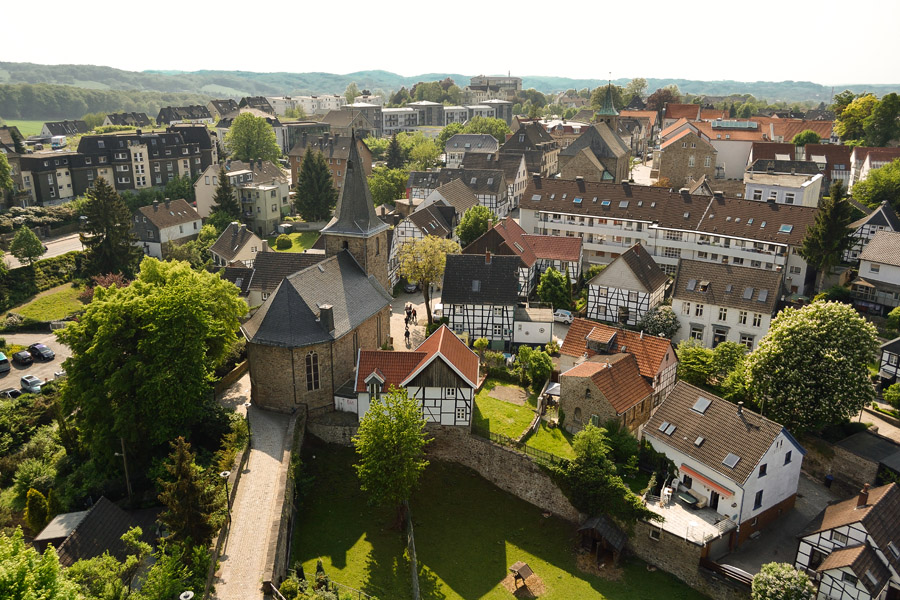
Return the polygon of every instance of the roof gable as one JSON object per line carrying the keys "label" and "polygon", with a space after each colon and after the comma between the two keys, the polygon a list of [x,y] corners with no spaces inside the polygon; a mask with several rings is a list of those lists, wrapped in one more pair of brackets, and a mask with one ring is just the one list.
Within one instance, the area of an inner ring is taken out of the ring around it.
{"label": "roof gable", "polygon": [[561,374],[561,377],[586,377],[590,379],[617,414],[622,414],[652,394],[653,389],[639,371],[636,358],[631,354],[620,354],[602,358],[598,356],[582,363]]}
{"label": "roof gable", "polygon": [[479,304],[505,306],[516,306],[518,299],[518,268],[521,259],[517,256],[491,256],[489,262],[484,255],[462,254],[452,254],[446,256],[446,265],[443,283],[442,301],[446,304]]}
{"label": "roof gable", "polygon": [[637,283],[644,292],[651,293],[666,285],[669,280],[667,276],[641,244],[637,243],[618,257],[591,280],[588,285],[604,285],[612,287],[623,287],[621,278],[626,270],[633,276],[633,281]]}
{"label": "roof gable", "polygon": [[581,318],[576,318],[571,325],[560,350],[562,354],[577,357],[587,356],[592,358],[600,353],[588,347],[588,335],[605,335],[606,339],[614,341],[609,353],[626,352],[635,355],[640,373],[651,380],[658,374],[664,363],[675,357],[675,350],[669,339],[618,328]]}
{"label": "roof gable", "polygon": [[860,255],[860,260],[864,260],[887,265],[900,266],[900,232],[884,230],[875,233],[874,237],[865,247]]}

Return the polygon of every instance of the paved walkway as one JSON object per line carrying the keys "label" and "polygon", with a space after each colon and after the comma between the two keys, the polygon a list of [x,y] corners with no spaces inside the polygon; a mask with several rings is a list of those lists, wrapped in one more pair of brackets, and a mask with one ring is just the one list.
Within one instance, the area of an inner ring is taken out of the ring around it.
{"label": "paved walkway", "polygon": [[[270,543],[269,536],[273,520],[279,518],[282,498],[278,484],[284,452],[289,449],[290,440],[285,440],[290,416],[250,408],[250,419],[252,450],[239,480],[237,493],[232,509],[232,527],[220,560],[220,568],[216,576],[214,598],[221,600],[263,600],[261,582],[265,578],[264,565]],[[229,408],[234,408],[241,414],[245,414],[244,403],[250,399],[249,373],[227,390],[219,402]]]}
{"label": "paved walkway", "polygon": [[[413,293],[402,292],[392,301],[391,332],[394,342],[394,349],[400,351],[413,350],[425,340],[425,328],[427,321],[424,299],[421,290]],[[405,344],[404,330],[405,308],[406,303],[411,303],[417,312],[418,323],[409,325],[411,335],[409,348]],[[434,296],[431,300],[432,309],[440,302],[440,290],[435,290]]]}

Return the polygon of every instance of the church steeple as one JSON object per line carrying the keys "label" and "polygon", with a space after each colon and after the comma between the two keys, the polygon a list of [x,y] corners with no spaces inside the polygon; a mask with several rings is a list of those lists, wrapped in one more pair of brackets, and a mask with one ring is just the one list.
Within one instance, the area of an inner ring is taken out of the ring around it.
{"label": "church steeple", "polygon": [[601,108],[596,114],[598,121],[605,122],[615,132],[617,128],[617,122],[619,114],[615,107],[612,90],[611,79],[609,79],[608,84]]}
{"label": "church steeple", "polygon": [[344,250],[348,251],[367,274],[375,277],[386,290],[390,289],[388,280],[387,257],[389,250],[387,242],[388,225],[377,216],[366,177],[365,169],[359,154],[355,133],[351,133],[349,142],[350,147],[345,167],[344,184],[340,193],[333,217],[321,231],[325,244],[325,253],[329,258]]}

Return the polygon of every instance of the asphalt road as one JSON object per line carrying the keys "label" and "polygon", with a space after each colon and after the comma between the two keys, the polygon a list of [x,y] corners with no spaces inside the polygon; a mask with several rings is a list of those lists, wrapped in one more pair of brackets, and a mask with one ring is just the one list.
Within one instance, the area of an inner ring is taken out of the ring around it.
{"label": "asphalt road", "polygon": [[[49,248],[41,258],[49,258],[61,255],[74,250],[82,250],[82,246],[79,239],[78,233],[56,238],[48,238],[41,241]],[[8,268],[16,268],[22,266],[20,262],[13,256],[7,252],[3,258]]]}
{"label": "asphalt road", "polygon": [[16,334],[0,334],[5,339],[7,344],[19,344],[27,347],[34,343],[43,343],[53,350],[57,356],[51,361],[42,361],[36,360],[32,364],[25,366],[12,363],[12,356],[8,357],[11,363],[11,372],[0,375],[0,389],[14,388],[21,389],[20,379],[22,375],[31,374],[45,381],[54,379],[54,373],[62,370],[62,362],[71,355],[70,349],[56,340],[55,335],[48,333],[18,333]]}

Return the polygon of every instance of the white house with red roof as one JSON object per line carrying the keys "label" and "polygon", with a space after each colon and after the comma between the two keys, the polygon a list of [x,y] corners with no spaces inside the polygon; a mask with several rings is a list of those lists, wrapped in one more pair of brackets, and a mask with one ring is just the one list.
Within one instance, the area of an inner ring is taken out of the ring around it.
{"label": "white house with red roof", "polygon": [[393,387],[406,389],[409,396],[420,403],[424,419],[430,423],[468,427],[471,423],[475,390],[478,381],[479,357],[444,324],[412,352],[377,350],[360,350],[358,354],[355,383],[356,403],[349,402],[345,399],[336,398],[336,407],[340,410],[355,412],[360,420],[368,410],[373,399],[388,391]]}

